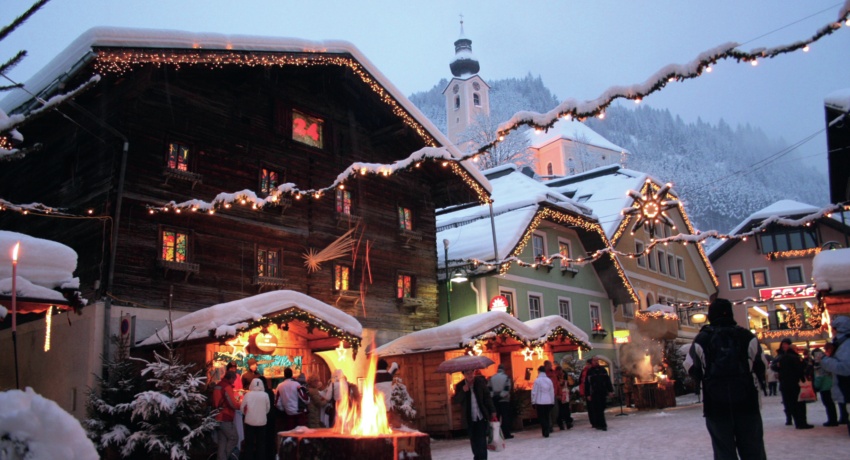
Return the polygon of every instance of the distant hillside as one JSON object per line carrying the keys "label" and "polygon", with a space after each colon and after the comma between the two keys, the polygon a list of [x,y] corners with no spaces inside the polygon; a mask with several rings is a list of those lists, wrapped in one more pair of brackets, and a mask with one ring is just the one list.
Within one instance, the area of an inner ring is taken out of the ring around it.
{"label": "distant hillside", "polygon": [[[684,202],[694,225],[702,230],[728,231],[753,212],[781,199],[791,199],[819,206],[828,203],[827,181],[824,175],[800,160],[793,159],[792,155],[777,156],[787,148],[784,142],[767,137],[761,129],[747,125],[733,128],[721,120],[717,125],[700,121],[687,123],[667,110],[653,109],[644,103],[635,109],[613,106],[608,109],[604,120],[590,119],[586,124],[608,139],[631,152],[626,167],[648,173],[660,180],[673,182],[675,191]],[[491,112],[497,121],[505,121],[518,110],[549,111],[559,102],[538,77],[529,74],[525,77],[491,81]],[[449,80],[443,79],[430,90],[413,94],[410,98],[445,134],[446,130],[445,102],[442,92]]]}

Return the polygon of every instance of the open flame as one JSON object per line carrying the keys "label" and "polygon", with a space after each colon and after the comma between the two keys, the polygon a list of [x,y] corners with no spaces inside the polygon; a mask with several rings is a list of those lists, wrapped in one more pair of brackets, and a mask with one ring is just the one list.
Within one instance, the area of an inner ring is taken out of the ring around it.
{"label": "open flame", "polygon": [[370,359],[367,376],[360,391],[359,400],[349,397],[350,392],[345,391],[341,392],[340,398],[336,403],[337,418],[333,429],[334,433],[349,436],[372,436],[392,434],[387,418],[387,411],[383,395],[375,390],[375,379],[377,363],[377,356],[373,353]]}
{"label": "open flame", "polygon": [[822,324],[827,326],[828,336],[831,340],[833,337],[833,332],[831,324],[831,319],[829,314],[827,310],[825,308],[824,311],[822,315]]}

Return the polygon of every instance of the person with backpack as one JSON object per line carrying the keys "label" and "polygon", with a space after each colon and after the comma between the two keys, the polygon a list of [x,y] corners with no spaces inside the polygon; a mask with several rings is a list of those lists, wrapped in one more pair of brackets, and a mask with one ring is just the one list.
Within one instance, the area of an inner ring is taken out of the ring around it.
{"label": "person with backpack", "polygon": [[235,372],[228,370],[220,381],[213,387],[213,408],[219,412],[214,416],[219,425],[216,431],[216,440],[218,447],[217,460],[227,460],[231,452],[236,448],[238,441],[238,435],[234,422],[235,412],[239,405],[234,390],[234,383],[238,379]]}
{"label": "person with backpack", "polygon": [[684,365],[690,376],[703,387],[703,409],[707,429],[711,439],[715,459],[766,459],[763,435],[763,427],[759,404],[759,395],[755,380],[763,388],[765,384],[765,367],[761,357],[762,349],[755,335],[735,322],[731,302],[718,298],[711,303],[708,310],[709,325],[703,327],[695,338],[686,358]]}
{"label": "person with backpack", "polygon": [[[820,365],[823,369],[831,373],[836,378],[833,382],[833,395],[835,400],[840,401],[839,408],[841,411],[841,418],[838,423],[847,422],[846,409],[843,409],[844,405],[850,399],[850,344],[843,346],[850,338],[850,318],[843,316],[837,316],[832,321],[832,327],[836,334],[833,342],[827,344],[824,350],[827,355],[821,359]],[[850,431],[850,425],[848,425],[848,431]]]}
{"label": "person with backpack", "polygon": [[510,398],[512,383],[511,378],[507,375],[503,364],[499,364],[497,373],[490,377],[488,383],[488,387],[493,401],[496,407],[496,410],[501,422],[501,428],[505,439],[511,439],[514,437],[511,433],[511,428],[513,421]]}

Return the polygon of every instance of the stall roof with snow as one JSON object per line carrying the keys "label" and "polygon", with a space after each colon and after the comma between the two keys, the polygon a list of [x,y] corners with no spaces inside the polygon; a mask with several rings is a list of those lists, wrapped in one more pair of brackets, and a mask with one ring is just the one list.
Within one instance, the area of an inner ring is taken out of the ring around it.
{"label": "stall roof with snow", "polygon": [[839,294],[850,294],[850,248],[845,248],[822,251],[813,258],[812,276],[816,290],[832,295]]}
{"label": "stall roof with snow", "polygon": [[[335,348],[339,341],[347,341],[356,351],[362,338],[362,325],[353,317],[332,306],[299,292],[287,290],[278,290],[208,307],[183,316],[173,321],[173,337],[176,342],[195,340],[220,340],[263,325],[273,323],[284,326],[290,331],[305,338],[316,348]],[[169,339],[169,330],[167,325],[137,345],[141,346],[157,345]]]}
{"label": "stall roof with snow", "polygon": [[[117,49],[151,50],[150,56],[175,56],[176,51],[190,51],[196,55],[222,53],[287,53],[331,55],[343,57],[350,56],[362,69],[364,81],[373,81],[385,91],[384,101],[391,105],[396,113],[408,113],[411,126],[433,145],[441,147],[429,153],[445,159],[461,158],[462,154],[417,107],[352,44],[344,41],[309,41],[291,38],[232,35],[167,30],[96,27],[85,32],[24,84],[26,91],[13,91],[0,102],[0,107],[10,114],[27,110],[34,105],[35,95],[42,100],[49,100],[69,77],[87,66],[94,60],[101,59],[100,54]],[[481,187],[486,195],[490,190],[490,185],[475,165],[467,160],[459,163],[463,171],[475,184],[474,188]],[[214,67],[241,63],[238,56],[232,62],[223,57]]]}
{"label": "stall roof with snow", "polygon": [[20,243],[17,260],[16,299],[16,308],[19,313],[40,313],[45,311],[52,305],[60,309],[74,309],[82,307],[86,302],[80,296],[79,290],[80,281],[72,275],[77,266],[77,253],[69,247],[56,241],[38,238],[20,233],[0,230],[0,303],[11,309],[13,250],[16,244]]}
{"label": "stall roof with snow", "polygon": [[[589,207],[580,204],[523,173],[512,163],[483,171],[493,187],[493,224],[497,235],[496,242],[499,260],[517,257],[523,249],[520,245],[525,235],[536,230],[535,222],[546,221],[574,228],[584,248],[588,253],[608,247],[608,240],[602,227]],[[489,206],[479,206],[455,210],[447,209],[437,213],[437,240],[438,267],[443,268],[446,261],[442,240],[449,240],[448,256],[450,266],[467,265],[469,260],[491,261],[495,259]],[[609,289],[609,294],[620,303],[632,301],[627,279],[620,277],[619,261],[611,257],[602,257],[592,263]],[[482,264],[475,273],[485,273],[489,270]]]}
{"label": "stall roof with snow", "polygon": [[557,352],[564,351],[572,351],[579,348],[586,350],[592,349],[589,338],[586,332],[585,332],[563,317],[555,315],[551,315],[526,321],[525,323],[531,330],[533,335],[537,337],[534,341],[539,344],[548,343],[553,350]]}

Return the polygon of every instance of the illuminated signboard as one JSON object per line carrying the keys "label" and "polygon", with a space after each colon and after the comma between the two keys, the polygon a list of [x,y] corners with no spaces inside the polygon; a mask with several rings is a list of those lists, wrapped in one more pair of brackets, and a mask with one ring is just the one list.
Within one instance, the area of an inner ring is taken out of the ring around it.
{"label": "illuminated signboard", "polygon": [[316,148],[323,148],[323,121],[318,118],[309,116],[300,112],[293,110],[292,115],[293,124],[292,131],[292,136],[293,140],[297,141]]}
{"label": "illuminated signboard", "polygon": [[630,343],[630,330],[613,330],[614,342],[616,344],[621,344]]}
{"label": "illuminated signboard", "polygon": [[814,286],[800,285],[796,285],[794,286],[790,286],[759,289],[759,294],[760,298],[765,299],[783,300],[813,297],[817,296],[817,291]]}
{"label": "illuminated signboard", "polygon": [[489,304],[489,310],[494,311],[498,311],[507,312],[509,307],[509,302],[507,298],[501,295],[499,295],[492,298]]}

